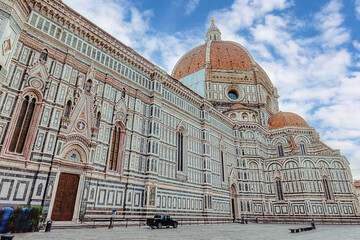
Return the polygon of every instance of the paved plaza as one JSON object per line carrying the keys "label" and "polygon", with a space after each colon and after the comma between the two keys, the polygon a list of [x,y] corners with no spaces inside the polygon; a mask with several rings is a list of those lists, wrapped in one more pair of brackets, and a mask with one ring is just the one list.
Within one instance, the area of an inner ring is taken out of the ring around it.
{"label": "paved plaza", "polygon": [[204,240],[228,240],[236,239],[255,240],[259,239],[274,240],[304,239],[315,240],[329,240],[333,239],[340,240],[345,240],[360,239],[360,225],[317,225],[317,229],[312,231],[296,233],[290,233],[289,229],[296,225],[276,224],[249,224],[245,225],[239,224],[221,224],[219,225],[180,226],[176,229],[170,228],[156,229],[152,230],[146,227],[131,227],[127,228],[121,227],[116,227],[113,229],[102,228],[90,229],[78,229],[54,230],[49,233],[42,232],[34,233],[28,233],[16,234],[14,240],[19,240],[23,239],[32,240],[36,240],[49,239],[54,240],[59,239],[84,240],[99,239],[103,240],[122,239],[150,239],[155,240],[159,239]]}

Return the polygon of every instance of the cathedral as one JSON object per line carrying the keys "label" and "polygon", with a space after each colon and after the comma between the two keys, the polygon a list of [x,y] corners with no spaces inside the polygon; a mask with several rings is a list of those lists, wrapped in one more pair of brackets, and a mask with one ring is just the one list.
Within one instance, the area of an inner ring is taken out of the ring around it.
{"label": "cathedral", "polygon": [[321,141],[318,132],[297,114],[279,111],[277,90],[265,72],[244,46],[234,42],[223,40],[220,31],[212,19],[203,44],[189,51],[179,59],[171,75],[98,27],[59,0],[0,0],[0,207],[42,206],[47,219],[58,221],[78,221],[84,217],[107,216],[114,210],[123,218],[143,218],[156,214],[169,214],[177,218],[222,218],[236,219],[258,216],[265,218],[338,217],[354,217],[359,215],[360,209],[348,161],[339,151],[331,148]]}

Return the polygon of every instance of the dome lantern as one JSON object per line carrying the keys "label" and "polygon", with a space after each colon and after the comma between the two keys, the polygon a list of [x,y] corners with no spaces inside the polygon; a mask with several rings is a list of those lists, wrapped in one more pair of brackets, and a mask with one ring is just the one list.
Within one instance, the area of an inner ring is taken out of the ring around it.
{"label": "dome lantern", "polygon": [[212,18],[211,21],[211,25],[208,30],[206,35],[206,39],[205,41],[206,43],[210,41],[221,41],[221,33],[217,26],[214,23],[214,18]]}

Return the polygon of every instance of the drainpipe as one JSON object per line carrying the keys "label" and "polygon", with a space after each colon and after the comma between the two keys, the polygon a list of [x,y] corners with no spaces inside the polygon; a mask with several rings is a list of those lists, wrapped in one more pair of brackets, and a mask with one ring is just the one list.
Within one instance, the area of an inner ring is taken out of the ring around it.
{"label": "drainpipe", "polygon": [[45,188],[41,204],[42,208],[44,206],[44,202],[45,202],[46,195],[48,188],[51,172],[56,151],[59,137],[58,136],[60,133],[61,127],[61,123],[60,121],[58,132],[57,130],[57,134],[56,139],[52,156],[50,164],[50,166],[46,181]]}

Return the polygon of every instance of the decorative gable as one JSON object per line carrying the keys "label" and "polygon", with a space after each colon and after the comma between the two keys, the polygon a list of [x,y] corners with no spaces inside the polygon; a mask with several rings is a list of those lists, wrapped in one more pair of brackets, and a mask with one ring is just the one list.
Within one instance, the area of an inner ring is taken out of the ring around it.
{"label": "decorative gable", "polygon": [[49,75],[45,64],[44,64],[40,62],[37,64],[29,70],[28,75],[28,80],[26,83],[25,88],[34,88],[42,92],[45,90],[45,87],[49,80]]}
{"label": "decorative gable", "polygon": [[87,141],[91,141],[91,134],[92,134],[91,130],[94,124],[93,113],[92,109],[93,109],[91,96],[84,94],[80,99],[77,104],[75,108],[71,113],[68,126],[64,133],[70,137],[73,135],[79,135],[84,138],[86,138]]}
{"label": "decorative gable", "polygon": [[177,127],[177,131],[182,131],[180,132],[186,133],[187,131],[185,122],[182,120],[181,120]]}
{"label": "decorative gable", "polygon": [[127,108],[125,101],[125,99],[120,99],[122,100],[119,100],[115,107],[115,121],[119,121],[123,123],[125,126],[126,122]]}

